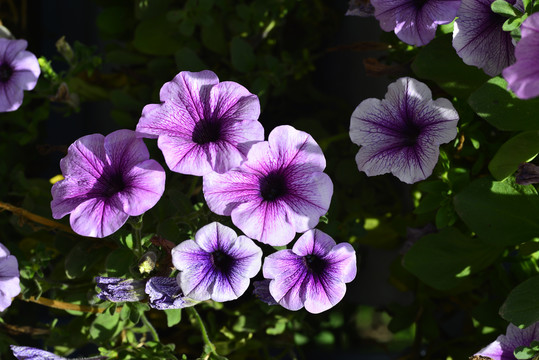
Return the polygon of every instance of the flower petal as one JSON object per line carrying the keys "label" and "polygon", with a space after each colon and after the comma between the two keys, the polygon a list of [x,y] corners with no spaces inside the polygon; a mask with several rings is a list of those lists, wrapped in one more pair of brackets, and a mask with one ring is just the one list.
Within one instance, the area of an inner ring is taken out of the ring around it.
{"label": "flower petal", "polygon": [[128,219],[129,215],[122,211],[118,206],[119,204],[111,203],[111,201],[103,198],[92,198],[79,205],[70,215],[70,223],[73,230],[80,235],[92,237],[103,238],[113,233],[122,227]]}

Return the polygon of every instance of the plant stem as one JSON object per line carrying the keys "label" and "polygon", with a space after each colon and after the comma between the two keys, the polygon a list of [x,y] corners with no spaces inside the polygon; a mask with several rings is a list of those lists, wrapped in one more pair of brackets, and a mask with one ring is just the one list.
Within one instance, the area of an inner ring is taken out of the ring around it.
{"label": "plant stem", "polygon": [[[31,221],[45,226],[54,229],[60,230],[71,234],[75,234],[70,227],[52,220],[43,217],[32,213],[26,210],[12,205],[8,203],[0,202],[0,210],[7,210],[23,218],[25,218]],[[21,221],[22,224],[22,218]]]}
{"label": "plant stem", "polygon": [[194,316],[197,321],[201,331],[204,342],[207,348],[210,349],[210,353],[218,357],[219,355],[217,354],[215,346],[211,341],[208,336],[205,326],[199,314],[195,308],[196,307],[187,307],[186,310],[187,310]]}
{"label": "plant stem", "polygon": [[142,215],[132,219],[132,221],[130,221],[133,231],[134,245],[134,250],[135,254],[139,259],[142,255],[142,226],[143,224]]}
{"label": "plant stem", "polygon": [[143,323],[148,329],[151,334],[154,341],[158,342],[160,341],[157,332],[154,327],[151,323],[147,318],[145,314],[144,313],[141,315],[141,319]]}
{"label": "plant stem", "polygon": [[[25,300],[20,294],[17,298],[24,301],[37,303],[41,305],[57,309],[83,312],[90,313],[103,313],[108,308],[102,307],[98,307],[86,305],[81,305],[69,303],[57,300],[54,300],[42,297],[37,298],[33,297],[33,296]],[[115,312],[120,312],[122,307],[118,307]]]}

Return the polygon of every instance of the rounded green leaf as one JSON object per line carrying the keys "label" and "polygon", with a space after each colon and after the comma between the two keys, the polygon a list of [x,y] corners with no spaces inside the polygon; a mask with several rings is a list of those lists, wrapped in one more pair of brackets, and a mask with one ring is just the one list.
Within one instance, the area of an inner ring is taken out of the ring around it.
{"label": "rounded green leaf", "polygon": [[513,174],[517,169],[520,163],[532,160],[539,152],[539,131],[527,131],[514,136],[501,146],[489,164],[488,169],[496,180],[503,180]]}
{"label": "rounded green leaf", "polygon": [[531,325],[539,320],[539,303],[537,300],[539,297],[539,276],[535,276],[525,281],[513,289],[500,309],[500,315],[505,319],[518,326],[522,326],[526,327]]}

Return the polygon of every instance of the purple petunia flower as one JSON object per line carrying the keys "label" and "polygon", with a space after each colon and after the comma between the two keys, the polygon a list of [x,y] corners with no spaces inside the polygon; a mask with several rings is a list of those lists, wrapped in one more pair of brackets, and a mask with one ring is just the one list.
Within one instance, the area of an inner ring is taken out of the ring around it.
{"label": "purple petunia flower", "polygon": [[149,303],[150,307],[160,310],[173,309],[177,309],[195,305],[197,302],[183,296],[181,289],[176,278],[166,277],[152,277],[146,282],[145,291],[149,296]]}
{"label": "purple petunia flower", "polygon": [[[515,60],[514,52],[515,48],[510,33],[502,29],[503,23],[508,19],[502,15],[495,13],[491,10],[491,4],[496,0],[463,0],[458,12],[458,17],[455,22],[453,36],[453,46],[456,50],[458,54],[466,64],[475,66],[482,69],[487,74],[491,76],[495,76],[501,73],[504,68],[512,64]],[[506,1],[523,12],[523,7],[521,1],[513,0]]]}
{"label": "purple petunia flower", "polygon": [[322,172],[326,164],[322,150],[309,134],[297,130],[290,126],[279,126],[271,132],[267,141],[253,145],[248,154],[248,159],[241,166],[223,174],[212,173],[203,178],[203,192],[210,210],[218,214],[232,217],[232,222],[248,236],[262,242],[275,246],[288,244],[294,237],[296,232],[301,233],[313,228],[318,224],[320,216],[324,215],[328,210],[333,192],[333,185],[329,176]]}
{"label": "purple petunia flower", "polygon": [[517,347],[524,346],[528,346],[532,343],[530,342],[539,340],[539,323],[536,323],[524,329],[521,329],[513,324],[509,324],[506,331],[506,334],[498,336],[496,340],[474,355],[478,355],[491,358],[493,360],[515,360],[514,351]]}
{"label": "purple petunia flower", "polygon": [[[31,347],[10,345],[12,351],[14,356],[19,360],[67,360],[66,358],[56,355],[47,351]],[[84,358],[78,358],[78,360],[103,360],[107,358],[103,356],[94,356],[96,357]]]}
{"label": "purple petunia flower", "polygon": [[258,119],[261,110],[258,98],[241,85],[234,82],[220,82],[217,76],[210,70],[198,72],[182,71],[171,81],[164,84],[160,92],[161,104],[150,104],[145,107],[136,129],[138,136],[158,139],[158,145],[162,152],[169,168],[173,171],[185,174],[204,175],[213,171],[223,173],[243,162],[251,144],[264,140],[264,130]]}
{"label": "purple petunia flower", "polygon": [[13,40],[0,38],[0,112],[5,112],[17,110],[21,106],[23,99],[23,91],[34,89],[41,71],[38,61],[35,55],[28,51],[25,51],[27,44],[27,40]]}
{"label": "purple petunia flower", "polygon": [[405,77],[399,79],[390,85],[384,99],[380,100],[372,98],[362,101],[353,113],[351,118],[350,135],[352,141],[361,146],[356,158],[358,169],[365,172],[369,176],[384,174],[390,172],[404,182],[413,183],[425,179],[430,176],[438,160],[440,144],[449,142],[456,137],[457,132],[456,125],[460,117],[448,99],[442,98],[433,101],[430,89],[424,84],[414,79]]}
{"label": "purple petunia flower", "polygon": [[508,81],[508,88],[512,90],[520,99],[528,99],[539,96],[539,13],[534,13],[527,18],[522,24],[521,29],[521,39],[517,44],[515,50],[516,63],[503,70],[503,77]]}
{"label": "purple petunia flower", "polygon": [[437,25],[451,23],[455,17],[460,4],[460,0],[370,0],[375,9],[375,17],[379,20],[381,28],[385,31],[394,31],[398,38],[404,42],[411,45],[421,46],[430,42],[435,36]]}
{"label": "purple petunia flower", "polygon": [[102,291],[97,294],[98,299],[114,302],[134,302],[142,300],[146,297],[145,288],[145,280],[126,279],[114,277],[95,277],[96,285]]}
{"label": "purple petunia flower", "polygon": [[304,306],[307,311],[313,313],[320,313],[334,306],[344,297],[346,290],[346,283],[350,282],[356,277],[356,256],[353,247],[348,243],[341,243],[337,245],[331,237],[322,231],[315,229],[307,232],[300,237],[291,249],[281,250],[266,257],[263,266],[263,274],[265,278],[272,280],[269,287],[272,297],[282,306],[290,310],[299,310]]}
{"label": "purple petunia flower", "polygon": [[54,184],[52,188],[52,198],[51,206],[54,219],[59,219],[70,213],[70,223],[73,230],[80,235],[102,238],[113,233],[123,226],[129,216],[138,216],[153,207],[164,193],[165,173],[161,165],[154,160],[149,159],[149,152],[142,139],[136,138],[133,130],[118,130],[106,136],[95,134],[84,136],[69,147],[67,156],[61,160],[60,165],[65,179]]}
{"label": "purple petunia flower", "polygon": [[18,263],[16,257],[10,254],[9,250],[4,245],[0,243],[0,311],[3,311],[11,305],[12,299],[21,292],[19,276]]}
{"label": "purple petunia flower", "polygon": [[234,230],[219,223],[214,222],[199,229],[195,235],[195,240],[187,240],[181,243],[172,250],[173,265],[181,272],[178,276],[179,284],[185,296],[194,300],[201,301],[210,299],[220,302],[236,299],[244,293],[249,286],[250,278],[254,277],[259,271],[261,266],[262,250],[250,239],[245,236],[237,236]]}

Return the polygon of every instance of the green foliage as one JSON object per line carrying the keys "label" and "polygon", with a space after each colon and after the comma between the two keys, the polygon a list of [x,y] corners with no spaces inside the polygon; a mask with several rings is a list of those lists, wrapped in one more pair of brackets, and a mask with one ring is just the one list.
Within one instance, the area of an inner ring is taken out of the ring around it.
{"label": "green foliage", "polygon": [[539,291],[539,276],[535,276],[528,279],[514,288],[510,293],[500,310],[500,315],[505,319],[518,326],[528,327],[539,320],[539,307],[536,301]]}
{"label": "green foliage", "polygon": [[512,175],[517,169],[520,163],[531,161],[539,152],[539,131],[526,131],[516,135],[503,144],[498,150],[488,165],[489,170],[494,178],[497,180],[503,180]]}

